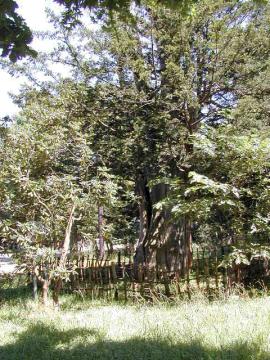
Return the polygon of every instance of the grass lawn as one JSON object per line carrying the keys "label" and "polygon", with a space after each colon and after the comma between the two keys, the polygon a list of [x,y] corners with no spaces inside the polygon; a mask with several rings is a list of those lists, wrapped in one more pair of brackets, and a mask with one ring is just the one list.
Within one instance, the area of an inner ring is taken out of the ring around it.
{"label": "grass lawn", "polygon": [[0,335],[0,360],[41,360],[50,359],[55,360],[78,359],[123,360],[136,359],[140,360],[195,359],[270,359],[270,298],[266,297],[254,299],[232,299],[226,302],[214,302],[210,304],[203,300],[171,306],[125,305],[93,303],[86,301],[79,301],[73,296],[66,296],[62,298],[63,308],[59,311],[49,308],[45,309],[28,298],[28,293],[21,291],[19,298],[11,296],[3,300],[3,289],[0,293]]}

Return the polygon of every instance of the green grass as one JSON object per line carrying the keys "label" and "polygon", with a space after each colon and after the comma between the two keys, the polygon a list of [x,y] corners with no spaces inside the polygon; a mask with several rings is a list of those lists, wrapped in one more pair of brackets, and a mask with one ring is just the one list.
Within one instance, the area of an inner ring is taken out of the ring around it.
{"label": "green grass", "polygon": [[126,360],[133,359],[144,360],[190,359],[194,360],[205,359],[270,359],[270,298],[266,297],[254,299],[233,299],[226,301],[214,302],[210,304],[204,300],[200,300],[193,302],[183,302],[176,305],[135,306],[129,305],[106,304],[99,302],[79,301],[73,296],[63,296],[62,301],[63,305],[62,310],[58,311],[50,307],[46,308],[32,301],[28,291],[1,290],[0,295],[0,360],[54,360],[79,359]]}

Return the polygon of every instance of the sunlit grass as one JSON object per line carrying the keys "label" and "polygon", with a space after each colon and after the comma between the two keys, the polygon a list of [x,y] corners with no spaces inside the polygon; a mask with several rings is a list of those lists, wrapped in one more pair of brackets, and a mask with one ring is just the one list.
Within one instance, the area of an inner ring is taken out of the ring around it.
{"label": "sunlit grass", "polygon": [[51,307],[45,308],[24,296],[21,300],[2,301],[0,309],[0,360],[63,359],[151,359],[270,359],[270,297],[265,297],[254,299],[230,299],[226,301],[220,301],[209,304],[206,300],[191,302],[183,302],[175,306],[163,305],[143,305],[139,306],[129,305],[106,304],[101,302],[93,302],[83,299],[79,301],[73,296],[65,296],[62,300],[62,310],[58,311]]}

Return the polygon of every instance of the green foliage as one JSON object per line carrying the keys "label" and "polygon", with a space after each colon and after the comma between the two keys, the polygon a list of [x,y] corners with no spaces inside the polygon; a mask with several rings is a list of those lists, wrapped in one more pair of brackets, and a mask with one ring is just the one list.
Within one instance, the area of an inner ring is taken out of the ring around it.
{"label": "green foliage", "polygon": [[205,128],[194,137],[194,151],[193,158],[195,164],[199,164],[197,168],[204,175],[193,171],[189,173],[188,182],[182,183],[177,180],[172,184],[172,193],[167,199],[163,201],[163,205],[168,206],[173,205],[173,212],[177,217],[188,216],[199,225],[205,223],[211,224],[213,237],[218,237],[220,242],[225,236],[234,236],[234,241],[238,239],[249,240],[254,239],[267,241],[270,233],[269,204],[269,150],[270,146],[269,139],[266,133],[254,132],[249,135],[240,135],[234,127],[229,126],[217,129]]}
{"label": "green foliage", "polygon": [[0,49],[2,49],[2,56],[4,57],[9,56],[9,59],[14,62],[19,59],[27,55],[36,56],[36,52],[28,46],[32,40],[32,34],[29,28],[26,24],[23,18],[18,14],[16,10],[18,7],[17,3],[13,0],[0,0]]}
{"label": "green foliage", "polygon": [[80,1],[75,0],[53,0],[57,3],[64,6],[66,10],[63,14],[63,18],[62,20],[64,24],[76,24],[80,15],[82,15],[82,9],[89,9],[93,11],[99,20],[104,17],[109,17],[109,22],[112,24],[114,20],[114,14],[120,16],[124,21],[129,22],[133,19],[132,7],[137,6],[149,6],[162,7],[172,9],[176,9],[181,10],[181,13],[184,14],[191,10],[193,5],[199,0],[147,0],[145,1],[137,0],[78,0]]}
{"label": "green foliage", "polygon": [[236,264],[237,265],[250,265],[251,261],[254,259],[258,259],[269,260],[270,258],[270,247],[268,246],[263,246],[260,244],[249,243],[251,244],[242,244],[242,245],[238,247],[232,246],[230,253],[226,255],[219,266],[219,267],[230,268],[234,268]]}
{"label": "green foliage", "polygon": [[[95,241],[98,236],[97,229],[97,220],[98,206],[104,206],[105,215],[109,220],[111,211],[116,215],[120,202],[118,198],[119,187],[116,178],[108,173],[107,169],[101,164],[96,163],[92,145],[91,132],[84,132],[85,119],[80,110],[80,105],[88,93],[83,86],[61,84],[58,88],[58,97],[48,95],[34,94],[21,114],[19,121],[11,126],[1,148],[1,168],[0,177],[1,199],[1,209],[6,216],[1,218],[2,243],[7,246],[11,243],[16,243],[20,250],[18,254],[21,262],[28,264],[41,260],[40,256],[46,261],[51,248],[60,249],[64,240],[70,209],[75,205],[75,227],[73,237],[73,248],[77,250],[77,242],[83,242],[87,245],[95,248]],[[104,232],[107,242],[111,241],[112,225],[104,223]],[[63,271],[54,267],[54,271]],[[38,249],[41,255],[37,257]]]}
{"label": "green foliage", "polygon": [[[115,13],[126,22],[132,22],[134,19],[131,8],[135,6],[148,6],[152,7],[178,10],[182,16],[189,15],[193,16],[196,12],[196,4],[199,0],[151,0],[147,1],[133,0],[79,0],[53,0],[58,4],[62,5],[67,9],[63,12],[62,23],[66,25],[70,25],[74,26],[80,22],[79,18],[82,14],[82,9],[91,9],[95,14],[92,19],[100,19],[109,16],[109,20],[108,25],[114,27],[114,19],[113,14]],[[18,6],[15,0],[1,0],[0,5],[0,45],[3,57],[9,56],[10,60],[14,62],[28,55],[34,57],[38,54],[28,46],[32,39],[32,33],[22,17],[17,14],[16,10]],[[254,3],[261,5],[267,3],[267,0],[254,0]]]}
{"label": "green foliage", "polygon": [[269,164],[269,139],[266,133],[254,132],[249,135],[240,135],[234,127],[228,126],[217,129],[204,128],[193,137],[194,152],[193,157],[193,168],[200,172],[190,171],[187,181],[170,180],[171,194],[156,205],[157,208],[166,207],[172,207],[173,214],[178,218],[187,216],[195,222],[197,228],[194,238],[201,239],[200,229],[205,233],[206,241],[215,242],[244,240],[267,241],[269,234]]}
{"label": "green foliage", "polygon": [[[32,41],[33,37],[30,29],[27,25],[24,20],[17,12],[18,5],[15,0],[0,0],[0,49],[2,49],[2,56],[5,57],[9,56],[9,59],[14,62],[26,56],[30,56],[34,57],[38,55],[29,45]],[[112,22],[112,12],[115,11],[124,19],[128,21],[132,18],[132,14],[130,8],[133,1],[129,0],[119,0],[115,1],[105,0],[82,0],[78,1],[62,0],[54,0],[56,3],[66,6],[66,11],[64,11],[62,20],[65,25],[78,23],[78,16],[82,15],[82,10],[87,8],[95,11],[98,18],[101,18],[109,14]],[[196,0],[181,0],[181,2],[172,0],[164,0],[160,3],[168,7],[181,7],[183,13],[189,9],[191,5]],[[137,5],[141,4],[141,0],[136,0],[133,2]]]}

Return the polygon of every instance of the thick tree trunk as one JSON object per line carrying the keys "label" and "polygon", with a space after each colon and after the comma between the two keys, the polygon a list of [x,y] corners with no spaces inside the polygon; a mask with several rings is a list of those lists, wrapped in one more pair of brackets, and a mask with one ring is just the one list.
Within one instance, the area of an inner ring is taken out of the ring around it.
{"label": "thick tree trunk", "polygon": [[151,268],[162,269],[173,272],[178,270],[183,276],[191,266],[192,262],[192,241],[191,222],[186,218],[179,220],[174,219],[170,209],[162,210],[155,209],[153,205],[165,198],[169,190],[168,184],[157,184],[150,192],[146,180],[143,176],[139,176],[137,184],[137,190],[140,200],[139,206],[140,220],[140,230],[139,237],[136,248],[135,259],[135,264],[147,263]]}
{"label": "thick tree trunk", "polygon": [[53,302],[54,306],[59,308],[59,296],[62,286],[62,280],[61,278],[57,278],[53,283],[53,289],[52,294]]}

